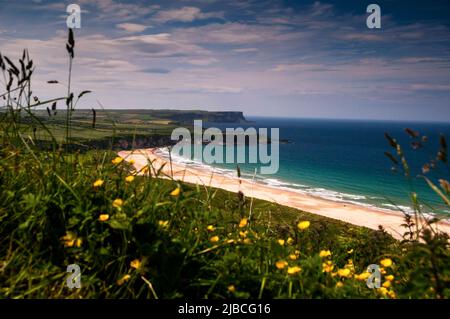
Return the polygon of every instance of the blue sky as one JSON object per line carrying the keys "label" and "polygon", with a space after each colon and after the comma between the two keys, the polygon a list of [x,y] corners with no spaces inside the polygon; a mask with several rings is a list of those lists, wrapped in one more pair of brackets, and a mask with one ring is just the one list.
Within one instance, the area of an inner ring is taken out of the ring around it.
{"label": "blue sky", "polygon": [[[422,1],[296,1],[258,0],[226,1],[210,0],[148,1],[88,0],[54,1],[47,0],[13,1],[0,0],[0,53],[18,58],[23,48],[28,48],[37,65],[34,92],[42,98],[65,94],[64,87],[45,84],[49,80],[67,81],[67,57],[64,46],[67,32],[65,7],[71,3],[78,3],[82,10],[82,28],[77,30],[74,67],[74,88],[79,91],[87,89],[95,91],[80,103],[80,107],[98,107],[98,101],[106,108],[161,108],[227,110],[240,110],[249,115],[293,117],[352,118],[404,120],[450,121],[450,2],[446,0]],[[382,28],[378,30],[366,28],[366,8],[372,2],[381,6]]]}

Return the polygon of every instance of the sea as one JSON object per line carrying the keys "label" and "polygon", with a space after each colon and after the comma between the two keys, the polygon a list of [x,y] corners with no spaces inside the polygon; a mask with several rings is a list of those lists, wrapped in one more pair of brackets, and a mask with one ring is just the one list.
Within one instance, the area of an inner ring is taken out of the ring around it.
{"label": "sea", "polygon": [[[253,179],[276,188],[287,189],[335,201],[350,203],[387,210],[399,210],[410,213],[414,210],[410,193],[416,193],[423,213],[450,219],[450,210],[436,193],[428,186],[423,177],[423,165],[435,159],[440,146],[440,134],[450,139],[450,123],[445,123],[349,120],[305,119],[257,117],[247,117],[248,123],[233,124],[229,123],[203,123],[203,127],[216,127],[220,129],[241,127],[245,129],[249,127],[262,128],[278,128],[280,137],[284,142],[279,144],[279,169],[276,174],[264,175],[258,174],[261,163],[251,164],[238,164],[243,178]],[[217,173],[236,176],[237,170],[235,163],[205,164],[201,158],[172,156],[173,161],[215,170]],[[406,177],[401,167],[394,164],[384,153],[389,152],[395,155],[396,151],[389,144],[384,135],[385,131],[394,138],[402,147],[411,172],[410,177]],[[450,181],[450,171],[448,165],[440,163],[425,175],[438,185],[438,180],[442,178]],[[426,141],[417,150],[412,147],[413,138],[405,132],[406,127],[426,137]],[[250,145],[236,145],[235,152],[241,147],[247,152]],[[162,154],[167,156],[167,149],[161,149]]]}

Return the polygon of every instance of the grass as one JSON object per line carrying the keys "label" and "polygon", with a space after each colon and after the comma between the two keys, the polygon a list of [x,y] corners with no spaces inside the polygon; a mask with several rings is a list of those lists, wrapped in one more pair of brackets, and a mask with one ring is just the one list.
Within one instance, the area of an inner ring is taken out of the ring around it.
{"label": "grass", "polygon": [[[343,298],[448,298],[450,294],[450,260],[448,235],[436,231],[433,220],[428,220],[423,227],[416,222],[424,218],[418,210],[414,216],[405,215],[405,241],[396,241],[382,230],[375,231],[290,208],[217,189],[162,179],[159,174],[140,176],[130,164],[117,157],[111,149],[91,149],[81,152],[66,146],[78,143],[77,130],[88,131],[87,123],[78,123],[73,111],[74,99],[66,96],[67,111],[59,129],[62,133],[56,139],[51,128],[52,124],[33,114],[30,110],[47,102],[33,102],[29,93],[33,67],[25,52],[18,70],[14,70],[12,61],[0,59],[0,66],[7,83],[5,98],[6,111],[1,118],[0,207],[0,298],[7,298]],[[77,264],[81,270],[81,289],[70,289],[67,284],[67,266]],[[366,269],[371,263],[380,265],[381,288],[369,289],[365,282],[371,275]],[[400,146],[389,136],[388,141],[396,152],[389,157],[401,168],[408,168]],[[34,126],[48,133],[51,148],[42,149],[33,136]],[[444,177],[439,187],[434,185],[446,199],[449,191]],[[446,142],[441,142],[440,161],[446,164]],[[30,115],[27,125],[21,119],[21,112]],[[71,62],[75,43],[72,36],[70,50]],[[150,161],[146,169],[152,171]]]}

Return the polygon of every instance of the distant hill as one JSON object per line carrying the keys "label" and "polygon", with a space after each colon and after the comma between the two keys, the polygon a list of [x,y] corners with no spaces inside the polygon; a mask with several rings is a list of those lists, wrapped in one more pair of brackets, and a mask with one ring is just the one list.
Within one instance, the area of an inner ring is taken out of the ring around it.
{"label": "distant hill", "polygon": [[136,118],[143,116],[148,119],[148,117],[161,120],[169,120],[182,123],[192,124],[194,120],[202,120],[206,122],[235,123],[246,123],[247,121],[242,112],[232,111],[214,111],[192,110],[182,110],[160,109],[146,109],[144,110],[136,109],[130,110],[107,110],[110,114],[119,113],[125,113]]}

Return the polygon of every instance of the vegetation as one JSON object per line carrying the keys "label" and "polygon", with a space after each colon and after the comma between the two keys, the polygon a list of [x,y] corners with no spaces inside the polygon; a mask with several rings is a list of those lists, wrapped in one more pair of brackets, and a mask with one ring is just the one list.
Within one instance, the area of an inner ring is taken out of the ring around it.
{"label": "vegetation", "polygon": [[[5,111],[1,113],[0,212],[0,298],[172,298],[179,297],[202,298],[449,298],[450,260],[448,236],[435,230],[433,220],[420,224],[425,218],[418,212],[413,216],[405,216],[405,241],[396,241],[382,230],[375,231],[274,204],[211,188],[179,183],[161,176],[150,163],[138,173],[132,164],[115,155],[112,150],[91,150],[81,153],[68,146],[77,142],[76,129],[79,124],[72,121],[75,100],[69,84],[67,97],[46,101],[32,100],[31,83],[33,63],[25,52],[17,65],[6,57],[0,57],[0,67],[5,79]],[[32,112],[35,107],[51,105],[56,101],[66,101],[65,121],[59,129],[60,138],[56,138],[46,121]],[[67,267],[71,264],[79,264],[82,273],[80,289],[71,289],[66,285]],[[369,264],[380,264],[381,288],[369,289],[365,282],[371,275],[366,269]],[[407,169],[407,164],[400,147],[392,137],[388,136],[396,155],[388,154],[394,164]],[[50,148],[41,149],[32,133],[38,129],[47,132]],[[432,185],[446,201],[449,195],[448,183],[443,178],[440,186]],[[76,43],[70,30],[67,46],[71,68]],[[439,162],[446,164],[446,145],[443,139]],[[27,123],[21,120],[23,113],[27,115]]]}

